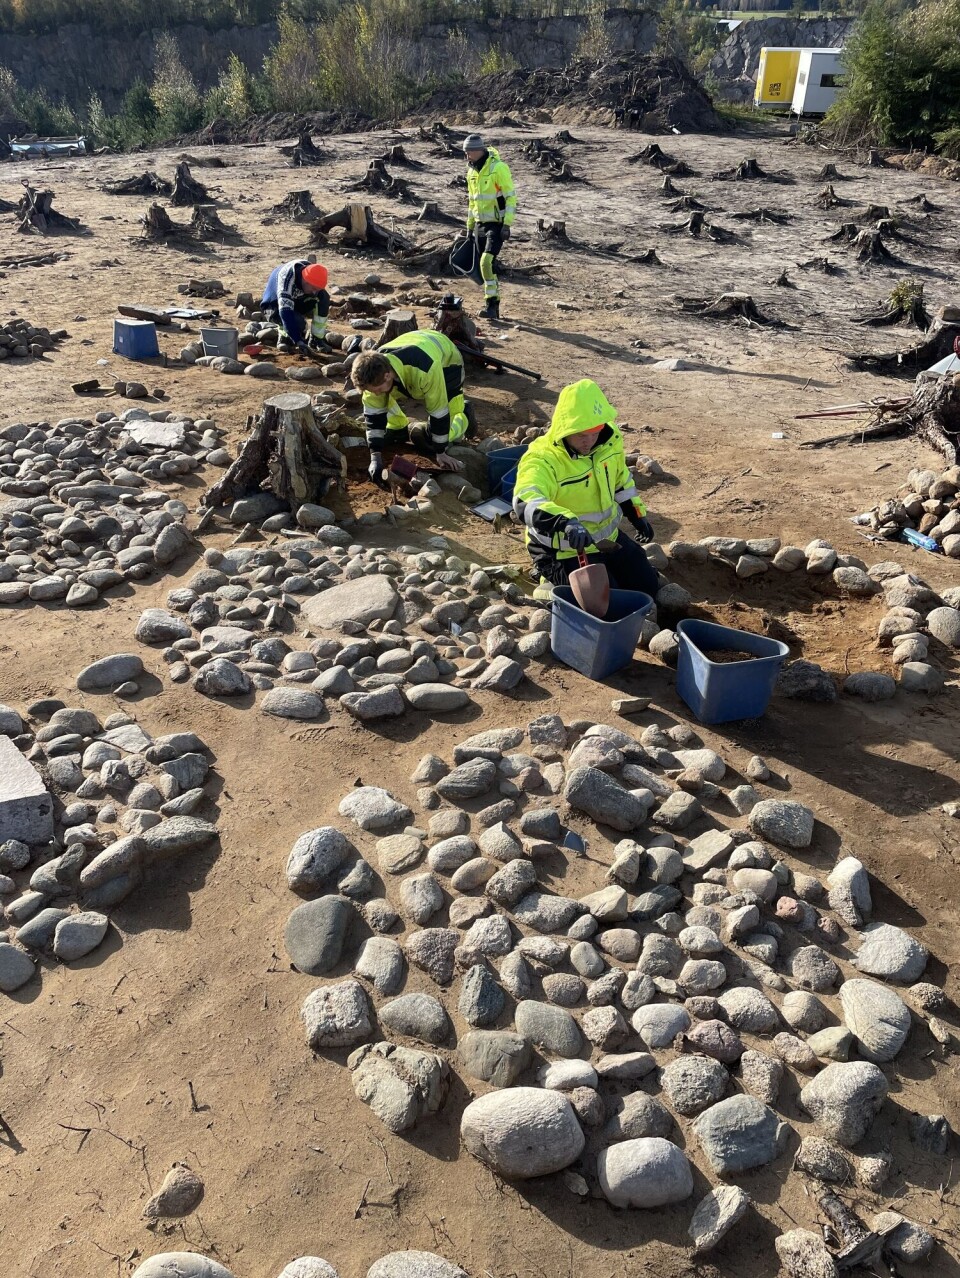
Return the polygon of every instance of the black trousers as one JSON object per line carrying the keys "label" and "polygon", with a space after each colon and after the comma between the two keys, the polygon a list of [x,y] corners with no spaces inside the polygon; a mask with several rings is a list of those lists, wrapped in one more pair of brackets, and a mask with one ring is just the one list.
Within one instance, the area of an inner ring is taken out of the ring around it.
{"label": "black trousers", "polygon": [[476,227],[474,232],[477,245],[478,254],[488,253],[496,259],[503,247],[502,225],[498,223],[479,223]]}
{"label": "black trousers", "polygon": [[[639,591],[655,597],[658,589],[658,577],[656,569],[650,564],[642,547],[631,538],[621,533],[616,542],[617,550],[587,554],[588,563],[603,563],[607,569],[611,587],[616,589]],[[553,585],[568,585],[569,573],[580,566],[576,555],[561,559],[548,554],[533,553],[533,564],[543,578]]]}

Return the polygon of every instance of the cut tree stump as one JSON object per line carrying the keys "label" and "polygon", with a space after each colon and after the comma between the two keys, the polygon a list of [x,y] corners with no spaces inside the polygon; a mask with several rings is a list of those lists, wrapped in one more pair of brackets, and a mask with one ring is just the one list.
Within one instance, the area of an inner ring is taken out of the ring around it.
{"label": "cut tree stump", "polygon": [[839,172],[835,164],[831,163],[825,163],[817,173],[813,175],[813,180],[817,180],[827,182],[848,180],[847,176]]}
{"label": "cut tree stump", "polygon": [[418,326],[416,316],[413,311],[404,309],[394,309],[387,312],[384,318],[384,327],[376,343],[378,347],[404,334],[417,330]]}
{"label": "cut tree stump", "polygon": [[753,221],[762,224],[784,225],[791,220],[792,215],[783,211],[775,210],[764,207],[760,207],[752,210],[735,212],[730,215],[735,219]]}
{"label": "cut tree stump", "polygon": [[908,348],[886,353],[848,353],[847,357],[854,366],[863,370],[888,375],[902,375],[913,376],[955,352],[955,346],[960,340],[960,308],[944,307],[938,312],[924,340]]}
{"label": "cut tree stump", "polygon": [[345,189],[353,191],[365,191],[369,193],[382,195],[409,203],[419,203],[418,199],[413,193],[405,179],[399,178],[389,172],[383,160],[375,158],[370,161],[368,168],[362,179],[350,185]]}
{"label": "cut tree stump", "polygon": [[890,429],[902,429],[919,437],[945,457],[950,467],[960,463],[960,374],[954,374],[918,378],[912,399],[900,415],[889,420]]}
{"label": "cut tree stump", "polygon": [[778,276],[770,281],[772,286],[785,288],[796,289],[797,285],[790,279],[785,268]]}
{"label": "cut tree stump", "polygon": [[926,213],[940,212],[940,207],[931,202],[924,193],[919,193],[903,202],[915,206],[919,212]]}
{"label": "cut tree stump", "polygon": [[721,170],[713,174],[713,181],[750,181],[754,180],[781,183],[788,183],[794,181],[790,175],[782,172],[776,173],[769,173],[761,169],[755,157],[748,157],[732,168]]}
{"label": "cut tree stump", "polygon": [[389,147],[378,159],[383,164],[394,164],[417,169],[421,169],[423,165],[406,154],[404,147],[400,142]]}
{"label": "cut tree stump", "polygon": [[172,222],[165,208],[158,204],[152,204],[141,220],[143,228],[142,234],[147,238],[159,239],[186,234],[188,228],[184,225]]}
{"label": "cut tree stump", "polygon": [[567,129],[561,129],[554,137],[554,141],[562,145],[579,144],[579,140],[574,137]]}
{"label": "cut tree stump", "polygon": [[297,190],[290,192],[279,202],[269,210],[269,217],[281,217],[297,222],[313,222],[322,216],[321,210],[317,208],[309,190]]}
{"label": "cut tree stump", "polygon": [[634,256],[630,259],[633,263],[647,265],[663,265],[662,261],[658,256],[654,248],[650,248],[639,254]]}
{"label": "cut tree stump", "polygon": [[210,196],[205,186],[193,179],[189,166],[185,160],[176,165],[173,192],[169,201],[173,206],[182,207],[193,205],[210,204]]}
{"label": "cut tree stump", "polygon": [[537,237],[543,240],[553,239],[569,243],[569,239],[566,229],[566,224],[564,220],[553,220],[538,218],[537,225]]}
{"label": "cut tree stump", "polygon": [[51,190],[37,191],[24,181],[24,192],[17,205],[16,215],[19,220],[17,228],[19,233],[34,233],[45,234],[49,231],[64,230],[77,233],[82,229],[79,221],[67,217],[52,208],[54,194]]}
{"label": "cut tree stump", "polygon": [[884,168],[889,167],[881,152],[876,148],[870,148],[867,153],[865,162],[868,167]]}
{"label": "cut tree stump", "polygon": [[292,167],[312,167],[319,166],[327,157],[326,153],[315,145],[308,131],[301,131],[297,143],[292,149],[284,147],[284,153],[290,154]]}
{"label": "cut tree stump", "polygon": [[682,312],[703,318],[717,320],[743,322],[749,327],[787,327],[780,322],[770,319],[761,313],[750,295],[736,292],[727,292],[713,299],[705,298],[688,298],[678,297],[677,301]]}
{"label": "cut tree stump", "polygon": [[832,185],[828,184],[816,195],[814,203],[819,207],[825,209],[840,206],[849,206],[852,202],[837,195]]}
{"label": "cut tree stump", "polygon": [[840,268],[827,257],[822,255],[818,255],[805,262],[797,262],[799,269],[816,271],[824,274],[831,275],[840,273]]}
{"label": "cut tree stump", "polygon": [[930,328],[932,320],[924,305],[924,286],[922,282],[905,281],[896,286],[886,301],[879,304],[877,310],[855,321],[860,324],[875,327],[898,325],[911,326],[925,332]]}
{"label": "cut tree stump", "polygon": [[279,394],[265,401],[262,412],[256,419],[248,418],[249,433],[237,458],[218,482],[202,496],[201,505],[212,507],[231,504],[239,498],[263,490],[270,490],[295,509],[324,495],[332,482],[342,482],[346,472],[346,458],[328,442],[315,421],[309,395],[295,392]]}
{"label": "cut tree stump", "polygon": [[850,215],[853,218],[861,222],[875,222],[882,219],[890,218],[891,214],[889,206],[872,204],[854,206]]}
{"label": "cut tree stump", "polygon": [[876,262],[885,263],[895,263],[899,260],[889,250],[884,243],[881,233],[876,230],[866,229],[859,232],[853,241],[851,247],[855,252],[858,261],[866,263]]}
{"label": "cut tree stump", "polygon": [[112,182],[105,183],[102,188],[105,193],[116,195],[169,195],[172,190],[172,183],[149,170],[144,173]]}
{"label": "cut tree stump", "polygon": [[677,187],[670,176],[666,174],[660,188],[661,198],[674,198],[684,196],[685,192],[681,188]]}
{"label": "cut tree stump", "polygon": [[825,242],[844,243],[852,243],[860,233],[860,229],[856,223],[852,222],[846,222],[841,224],[837,231],[830,235],[825,237]]}
{"label": "cut tree stump", "polygon": [[416,219],[420,222],[429,221],[448,225],[462,226],[462,219],[442,211],[437,203],[432,200],[424,203]]}
{"label": "cut tree stump", "polygon": [[199,240],[215,240],[222,243],[228,240],[237,241],[240,237],[237,229],[223,224],[214,205],[210,204],[198,204],[194,206],[193,213],[188,229],[188,234]]}

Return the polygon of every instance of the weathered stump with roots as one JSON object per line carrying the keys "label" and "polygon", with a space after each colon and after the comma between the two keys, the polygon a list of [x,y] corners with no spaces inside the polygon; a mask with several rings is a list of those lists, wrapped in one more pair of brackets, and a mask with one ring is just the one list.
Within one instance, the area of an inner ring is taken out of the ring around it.
{"label": "weathered stump with roots", "polygon": [[822,255],[818,255],[806,261],[797,263],[800,270],[810,270],[829,275],[834,275],[840,273],[840,268],[827,257]]}
{"label": "weathered stump with roots", "polygon": [[831,183],[826,185],[817,195],[814,202],[818,207],[825,209],[839,206],[850,205],[851,201],[845,199],[837,195]]}
{"label": "weathered stump with roots", "polygon": [[51,230],[64,230],[75,232],[81,231],[81,223],[77,220],[66,217],[51,207],[55,196],[51,190],[37,191],[24,181],[24,192],[16,206],[16,215],[19,220],[17,228],[19,233],[36,233],[45,234]]}
{"label": "weathered stump with roots", "polygon": [[388,147],[384,154],[377,158],[384,164],[389,163],[419,169],[423,167],[421,163],[407,156],[404,147],[400,142]]}
{"label": "weathered stump with roots", "polygon": [[170,201],[173,206],[180,207],[210,203],[210,197],[207,188],[193,178],[188,164],[184,161],[178,164],[175,171],[173,192]]}
{"label": "weathered stump with roots", "polygon": [[279,394],[265,401],[260,418],[247,420],[251,430],[236,459],[219,481],[202,496],[201,504],[208,507],[222,506],[258,491],[268,490],[287,502],[293,510],[324,495],[332,482],[342,482],[346,472],[346,458],[330,445],[315,421],[309,395],[295,392]]}
{"label": "weathered stump with roots", "polygon": [[856,368],[888,375],[906,375],[913,376],[955,352],[955,347],[960,341],[960,308],[944,307],[936,316],[923,341],[908,348],[886,353],[850,353],[846,356]]}
{"label": "weathered stump with roots", "polygon": [[924,305],[924,283],[904,280],[895,287],[886,301],[879,304],[877,310],[857,320],[859,324],[875,327],[898,325],[911,326],[926,332],[930,327],[932,320]]}
{"label": "weathered stump with roots", "polygon": [[321,217],[309,227],[311,247],[318,248],[327,247],[332,231],[341,229],[346,233],[341,237],[343,244],[360,245],[383,250],[392,256],[416,252],[419,246],[399,232],[391,231],[376,222],[369,206],[352,202],[339,211]]}
{"label": "weathered stump with roots", "polygon": [[293,148],[283,148],[290,156],[291,167],[314,167],[320,165],[327,157],[326,153],[315,145],[308,131],[301,131],[296,144]]}
{"label": "weathered stump with roots", "polygon": [[387,170],[384,160],[375,158],[371,160],[363,178],[347,187],[348,190],[361,191],[382,195],[411,203],[419,203],[405,179],[396,177]]}
{"label": "weathered stump with roots", "polygon": [[960,374],[954,374],[918,379],[912,399],[899,416],[889,419],[890,429],[902,429],[919,437],[943,455],[951,466],[960,464]]}
{"label": "weathered stump with roots", "polygon": [[898,261],[895,255],[891,253],[884,243],[881,233],[877,230],[871,229],[864,229],[858,233],[852,242],[851,248],[855,251],[858,261],[866,263],[874,262],[889,263],[894,263]]}
{"label": "weathered stump with roots", "polygon": [[322,216],[321,212],[316,206],[309,190],[290,191],[284,199],[272,207],[269,212],[270,218],[281,217],[297,222],[313,222]]}
{"label": "weathered stump with roots", "polygon": [[663,265],[662,261],[658,256],[654,248],[650,248],[637,255],[635,255],[630,259],[633,263],[645,265]]}
{"label": "weathered stump with roots", "polygon": [[145,171],[144,173],[119,180],[105,183],[102,188],[106,194],[121,195],[169,195],[172,190],[172,183],[151,171]]}
{"label": "weathered stump with roots", "polygon": [[793,182],[791,176],[783,172],[769,173],[761,169],[755,157],[748,157],[741,161],[737,166],[713,173],[713,181],[750,181],[755,180],[782,183]]}
{"label": "weathered stump with roots", "polygon": [[869,148],[865,162],[868,167],[873,167],[882,168],[889,167],[881,152],[876,148]]}
{"label": "weathered stump with roots", "polygon": [[144,237],[151,239],[162,239],[177,235],[185,235],[188,229],[185,225],[173,222],[165,208],[158,204],[152,204],[141,220]]}
{"label": "weathered stump with roots", "polygon": [[537,222],[537,237],[545,241],[551,239],[569,242],[569,238],[566,229],[566,224],[564,220],[552,220],[539,218]]}
{"label": "weathered stump with roots", "polygon": [[462,225],[462,218],[456,217],[441,210],[435,201],[427,201],[423,205],[416,220],[420,222],[429,221],[449,225]]}
{"label": "weathered stump with roots", "polygon": [[702,213],[710,211],[710,207],[702,203],[695,196],[689,195],[683,195],[672,204],[668,206],[668,211],[674,213],[696,211]]}
{"label": "weathered stump with roots", "polygon": [[846,222],[841,224],[837,231],[830,235],[825,237],[825,242],[844,243],[852,243],[860,233],[860,229],[855,222]]}
{"label": "weathered stump with roots", "polygon": [[221,242],[240,239],[239,233],[236,228],[225,225],[221,220],[214,205],[210,204],[198,204],[194,207],[191,221],[188,228],[188,234],[199,240],[216,240]]}
{"label": "weathered stump with roots", "polygon": [[682,312],[702,318],[715,320],[743,322],[749,327],[756,326],[764,327],[781,326],[778,321],[770,319],[761,313],[750,295],[736,292],[727,292],[713,299],[703,298],[688,298],[678,297],[677,301]]}
{"label": "weathered stump with roots", "polygon": [[817,173],[813,175],[813,180],[818,180],[826,182],[839,181],[848,180],[846,175],[841,174],[834,163],[825,163]]}
{"label": "weathered stump with roots", "polygon": [[791,220],[792,215],[788,213],[763,207],[751,210],[735,212],[731,215],[734,219],[754,221],[763,224],[783,225]]}
{"label": "weathered stump with roots", "polygon": [[664,178],[660,188],[661,198],[674,198],[684,196],[685,192],[680,188],[675,185],[670,175],[666,175]]}

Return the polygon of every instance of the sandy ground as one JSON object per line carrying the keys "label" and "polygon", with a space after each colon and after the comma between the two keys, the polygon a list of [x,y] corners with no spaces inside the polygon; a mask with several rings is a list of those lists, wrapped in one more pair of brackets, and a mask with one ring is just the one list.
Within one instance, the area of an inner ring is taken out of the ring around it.
{"label": "sandy ground", "polygon": [[[340,1057],[313,1059],[303,1043],[296,1012],[315,981],[288,969],[280,936],[292,903],[282,872],[291,842],[305,829],[335,820],[339,797],[358,777],[414,799],[407,777],[423,751],[449,755],[455,742],[480,726],[475,717],[438,725],[414,716],[379,734],[340,718],[302,729],[168,685],[135,707],[149,731],[196,730],[210,745],[220,779],[221,851],[166,870],[114,914],[116,936],[75,970],[53,966],[1,1008],[0,1248],[6,1274],[43,1278],[128,1274],[143,1255],[187,1245],[219,1258],[243,1278],[272,1278],[293,1255],[321,1254],[353,1278],[387,1250],[414,1246],[444,1253],[478,1278],[615,1278],[643,1270],[667,1278],[718,1273],[760,1278],[777,1270],[771,1239],[784,1228],[816,1226],[816,1207],[790,1175],[790,1158],[739,1179],[759,1205],[706,1262],[692,1262],[685,1247],[689,1206],[649,1214],[615,1212],[596,1199],[578,1203],[554,1181],[506,1187],[458,1150],[457,1118],[468,1089],[458,1080],[446,1112],[405,1139],[392,1137],[356,1099]],[[585,184],[552,185],[517,151],[520,141],[556,131],[542,125],[497,137],[514,170],[522,208],[505,261],[547,263],[546,278],[504,288],[507,325],[491,342],[505,357],[544,371],[545,384],[481,373],[473,382],[484,431],[524,424],[572,378],[594,376],[620,410],[631,446],[656,458],[669,474],[646,493],[661,541],[715,534],[776,535],[801,545],[818,535],[873,562],[889,555],[858,537],[848,518],[898,488],[911,465],[939,465],[931,451],[909,440],[813,451],[797,446],[843,426],[792,420],[795,413],[901,389],[903,384],[850,372],[838,352],[858,344],[897,345],[896,333],[865,334],[851,321],[905,275],[924,279],[930,308],[958,300],[956,185],[923,175],[857,168],[841,157],[839,195],[895,208],[922,189],[942,211],[907,226],[906,268],[859,268],[830,244],[843,273],[825,277],[794,266],[821,252],[831,218],[812,205],[825,153],[770,138],[657,139],[703,175],[678,179],[744,240],[726,248],[657,230],[682,217],[665,212],[656,170],[623,162],[652,139],[571,126],[581,142],[567,154]],[[426,166],[405,173],[417,191],[458,212],[463,194],[447,186],[459,170],[407,133],[325,139],[336,160],[318,170],[290,171],[275,146],[221,148],[225,170],[195,169],[244,243],[197,252],[143,245],[137,223],[148,201],[103,195],[99,182],[151,168],[171,176],[175,152],[0,169],[0,196],[13,199],[21,176],[54,188],[61,211],[81,217],[93,234],[49,241],[69,255],[59,265],[5,271],[0,310],[71,331],[58,353],[28,366],[0,364],[1,421],[53,421],[98,407],[71,395],[72,380],[143,373],[110,353],[115,303],[177,304],[177,283],[214,274],[231,290],[259,289],[271,267],[305,245],[303,228],[261,219],[288,190],[309,186],[319,207],[333,210],[389,135]],[[862,858],[876,879],[876,917],[912,928],[933,953],[932,976],[958,995],[958,828],[939,809],[958,792],[956,673],[944,697],[818,708],[776,699],[764,720],[700,734],[738,767],[761,752],[794,796],[813,805],[822,821],[804,862],[825,871],[842,848]],[[906,1138],[906,1109],[960,1119],[955,1069],[924,1029],[916,1029],[897,1063],[890,1114],[875,1126],[870,1146],[895,1152],[887,1199],[850,1191],[863,1214],[890,1205],[931,1228],[940,1242],[930,1273],[959,1274],[953,1163],[920,1155]],[[84,705],[70,677],[95,656],[130,649],[135,618],[193,570],[184,560],[167,579],[134,587],[87,614],[40,606],[0,616],[0,699],[22,708],[43,694]],[[841,601],[789,577],[742,583],[714,568],[683,580],[707,611],[759,630],[776,622],[792,631],[792,648],[833,670],[888,667],[871,645],[880,605]],[[484,699],[482,727],[521,723],[546,710],[608,722],[611,695],[652,694],[656,708],[641,723],[683,717],[668,670],[644,660],[603,686],[551,667],[518,700]],[[151,369],[143,380],[166,391],[164,403],[227,427],[234,445],[270,387],[175,365]],[[748,330],[678,317],[672,298],[748,290],[764,313],[797,323],[798,331]],[[150,1234],[139,1217],[147,1197],[178,1158],[204,1177],[207,1192],[197,1214]],[[517,537],[445,515],[438,524],[453,544],[479,560],[523,559]],[[536,218],[563,217],[576,243],[622,243],[624,253],[656,245],[663,268],[537,243]],[[792,185],[711,183],[708,174],[748,156],[798,177]],[[411,283],[389,263],[330,255],[331,280],[348,290],[373,269],[401,292]],[[570,865],[556,890],[577,893],[599,885],[610,848],[597,839],[588,860]],[[960,566],[897,548],[897,557],[941,587],[960,583]],[[791,223],[745,230],[724,213],[763,205],[792,212]],[[673,354],[700,360],[710,371],[650,372],[650,361]],[[11,255],[38,249],[3,217],[0,238]],[[409,207],[373,200],[378,216],[414,230]],[[787,1087],[782,1112],[802,1133],[808,1121]],[[786,291],[768,284],[784,266],[800,288]],[[357,487],[342,500],[367,509],[374,495]],[[183,339],[166,333],[160,347],[173,356]],[[194,505],[202,487],[194,480],[180,491]],[[683,1121],[680,1141],[699,1159]]]}

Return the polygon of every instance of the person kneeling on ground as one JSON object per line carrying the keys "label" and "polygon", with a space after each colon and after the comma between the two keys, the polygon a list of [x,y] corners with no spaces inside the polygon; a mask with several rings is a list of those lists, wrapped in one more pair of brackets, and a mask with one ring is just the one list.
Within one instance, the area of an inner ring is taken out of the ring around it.
{"label": "person kneeling on ground", "polygon": [[[450,339],[435,330],[414,330],[390,341],[378,350],[362,352],[353,363],[351,375],[354,386],[362,392],[367,441],[371,456],[368,472],[377,483],[382,479],[384,446],[410,442],[445,471],[461,471],[464,464],[446,453],[447,446],[466,437],[472,430],[472,411],[463,394],[464,368],[462,356]],[[398,403],[398,395],[423,402],[428,416],[427,428],[412,426]]]}
{"label": "person kneeling on ground", "polygon": [[638,542],[618,534],[622,515],[635,527],[639,542],[653,541],[654,533],[626,461],[623,438],[615,423],[617,414],[595,382],[585,378],[561,390],[548,432],[534,441],[520,459],[514,493],[514,509],[526,527],[526,541],[536,573],[551,585],[567,585],[570,571],[578,567],[580,554],[607,566],[611,587],[656,595],[658,576]]}
{"label": "person kneeling on ground", "polygon": [[330,299],[327,292],[328,272],[324,265],[303,260],[295,260],[278,266],[272,271],[264,291],[260,307],[265,319],[278,325],[281,330],[281,342],[285,339],[296,349],[305,352],[311,348],[328,349],[327,336]]}

